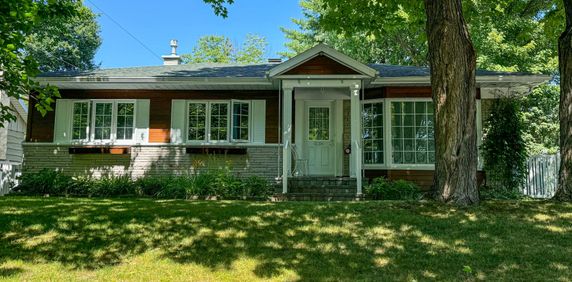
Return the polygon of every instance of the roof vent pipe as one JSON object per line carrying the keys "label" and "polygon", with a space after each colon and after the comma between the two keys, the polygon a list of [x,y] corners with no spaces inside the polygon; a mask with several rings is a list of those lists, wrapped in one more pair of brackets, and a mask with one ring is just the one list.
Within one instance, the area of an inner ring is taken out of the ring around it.
{"label": "roof vent pipe", "polygon": [[177,65],[181,64],[181,57],[177,55],[176,50],[178,46],[178,41],[175,39],[170,40],[171,54],[162,56],[163,61],[163,65]]}

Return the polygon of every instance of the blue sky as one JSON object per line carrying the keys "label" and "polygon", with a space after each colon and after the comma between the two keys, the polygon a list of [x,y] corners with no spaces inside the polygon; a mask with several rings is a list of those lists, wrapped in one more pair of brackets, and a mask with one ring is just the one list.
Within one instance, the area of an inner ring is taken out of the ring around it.
{"label": "blue sky", "polygon": [[285,49],[284,44],[286,40],[279,27],[295,27],[290,18],[302,18],[302,13],[297,0],[236,0],[234,4],[229,7],[229,17],[224,19],[213,14],[212,9],[201,0],[121,0],[117,1],[101,0],[86,0],[84,4],[100,15],[98,20],[101,27],[101,35],[103,42],[94,59],[104,68],[158,65],[162,63],[160,59],[144,48],[98,9],[94,5],[98,7],[120,24],[159,56],[168,54],[170,50],[169,43],[170,39],[178,39],[179,43],[178,54],[191,52],[194,43],[202,36],[212,34],[228,36],[234,44],[241,44],[247,33],[254,33],[264,36],[269,43],[267,57],[277,57],[276,53]]}

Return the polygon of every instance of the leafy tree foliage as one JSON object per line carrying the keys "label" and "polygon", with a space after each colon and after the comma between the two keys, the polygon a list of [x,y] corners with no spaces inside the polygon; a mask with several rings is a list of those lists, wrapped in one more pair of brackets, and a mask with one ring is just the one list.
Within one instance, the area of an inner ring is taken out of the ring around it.
{"label": "leafy tree foliage", "polygon": [[[56,18],[66,18],[73,17],[76,11],[75,6],[77,1],[71,0],[54,0],[48,1],[30,0],[8,1],[0,1],[0,89],[6,92],[8,96],[19,99],[31,92],[30,99],[36,99],[35,108],[43,114],[50,110],[55,97],[59,97],[59,93],[55,87],[42,87],[31,79],[39,73],[38,65],[35,59],[30,55],[24,52],[25,43],[27,36],[33,33],[43,20],[52,20]],[[3,106],[0,109],[0,124],[16,119],[9,107]]]}
{"label": "leafy tree foliage", "polygon": [[36,59],[42,72],[53,71],[73,71],[90,70],[97,67],[93,60],[96,52],[102,41],[99,35],[100,28],[96,20],[97,16],[80,2],[76,2],[74,8],[76,10],[74,16],[66,18],[58,17],[40,19],[38,24],[32,29],[32,33],[26,37],[24,47],[25,53],[30,56]]}
{"label": "leafy tree foliage", "polygon": [[[380,1],[358,0],[353,1],[331,0],[303,0],[301,4],[303,8],[304,18],[293,20],[299,29],[282,29],[289,40],[286,44],[289,50],[281,55],[290,57],[320,42],[328,44],[365,63],[381,63],[428,66],[424,8],[421,1]],[[557,66],[556,36],[546,36],[553,33],[554,29],[560,30],[563,22],[561,10],[554,0],[488,0],[472,1],[464,0],[463,5],[463,12],[477,55],[477,68],[504,71],[518,71],[540,73],[554,73]]]}
{"label": "leafy tree foliage", "polygon": [[482,149],[484,160],[484,167],[487,177],[487,184],[490,188],[503,190],[511,192],[518,191],[522,184],[526,173],[526,163],[528,155],[525,141],[523,135],[525,124],[521,110],[520,101],[515,98],[510,98],[504,97],[497,100],[493,103],[490,115],[485,122],[485,131]]}
{"label": "leafy tree foliage", "polygon": [[260,63],[264,62],[264,55],[266,52],[267,43],[265,38],[257,35],[248,34],[245,41],[240,48],[235,48],[228,37],[212,35],[200,37],[191,54],[182,54],[183,63]]}
{"label": "leafy tree foliage", "polygon": [[[375,15],[373,11],[369,12],[370,16],[377,18],[383,18],[386,23],[379,31],[368,28],[363,29],[359,28],[351,29],[332,27],[329,25],[344,25],[348,24],[341,21],[337,22],[328,5],[334,1],[320,0],[304,0],[299,3],[303,10],[304,18],[291,20],[299,27],[295,29],[281,28],[285,35],[290,41],[285,44],[289,51],[279,53],[285,57],[292,57],[319,43],[325,43],[342,52],[347,54],[364,63],[381,63],[405,65],[427,65],[427,50],[424,21],[414,17],[410,17],[403,11],[398,15],[390,15],[381,8],[376,10],[383,13]],[[386,1],[380,4],[390,10],[398,8],[391,3],[384,3],[394,1]],[[423,11],[422,3],[414,7]],[[368,12],[371,4],[363,12]],[[425,16],[421,14],[414,14],[418,16]]]}
{"label": "leafy tree foliage", "polygon": [[535,155],[544,153],[555,154],[559,148],[559,115],[558,111],[560,86],[555,84],[545,84],[536,88],[529,94],[524,96],[520,102],[524,127],[523,136],[527,146],[529,155]]}

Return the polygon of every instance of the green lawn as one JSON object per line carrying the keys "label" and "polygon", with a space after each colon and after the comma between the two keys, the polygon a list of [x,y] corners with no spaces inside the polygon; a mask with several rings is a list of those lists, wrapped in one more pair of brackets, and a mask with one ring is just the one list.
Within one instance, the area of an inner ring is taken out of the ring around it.
{"label": "green lawn", "polygon": [[430,203],[376,202],[321,203],[301,202],[275,203],[230,201],[163,201],[128,199],[79,199],[0,197],[0,280],[86,280],[138,280],[192,280],[197,281],[238,280],[386,280],[451,280],[572,281],[572,205],[547,202],[487,202],[476,208],[462,209]]}

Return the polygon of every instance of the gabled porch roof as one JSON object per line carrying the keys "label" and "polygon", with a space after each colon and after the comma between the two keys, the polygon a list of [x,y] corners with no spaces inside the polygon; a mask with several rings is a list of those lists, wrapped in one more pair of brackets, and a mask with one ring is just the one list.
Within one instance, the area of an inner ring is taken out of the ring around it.
{"label": "gabled porch roof", "polygon": [[344,68],[346,73],[337,73],[340,74],[346,74],[353,75],[358,74],[366,77],[367,78],[373,78],[377,76],[378,71],[324,44],[319,44],[314,47],[309,49],[304,52],[273,68],[267,73],[269,78],[275,78],[286,74],[298,67],[299,67],[312,60],[322,56],[338,64],[338,68]]}

